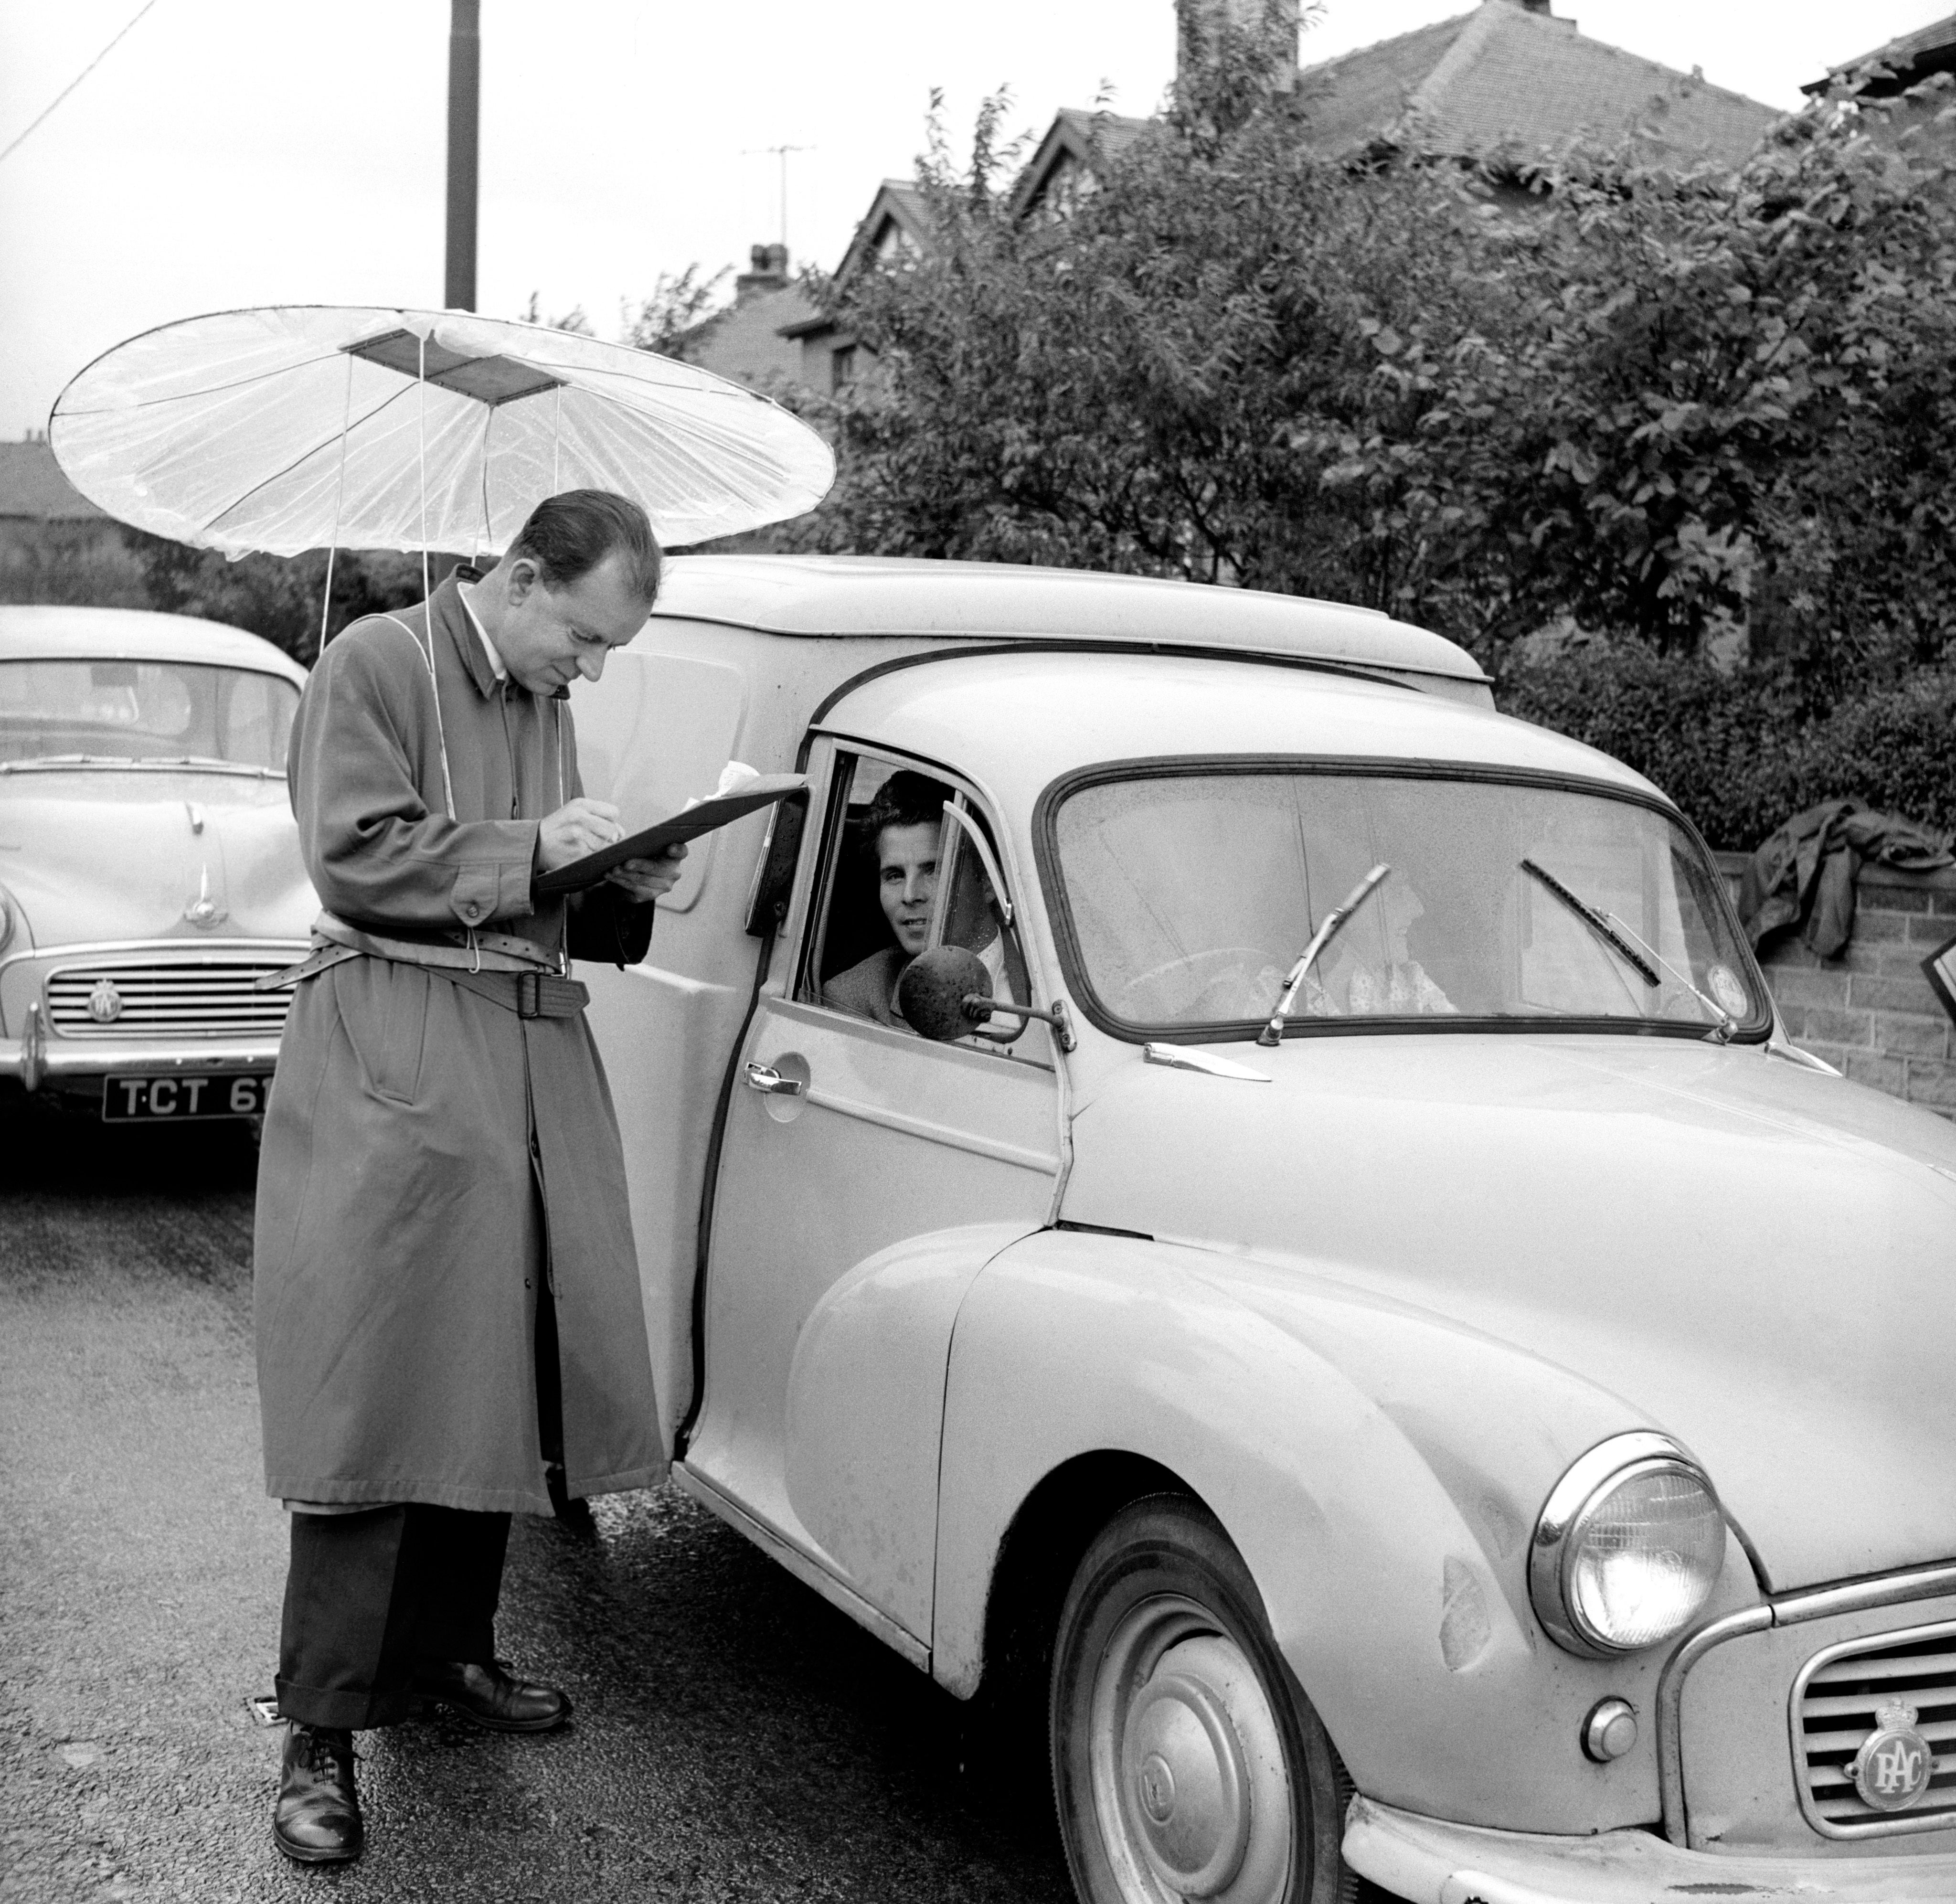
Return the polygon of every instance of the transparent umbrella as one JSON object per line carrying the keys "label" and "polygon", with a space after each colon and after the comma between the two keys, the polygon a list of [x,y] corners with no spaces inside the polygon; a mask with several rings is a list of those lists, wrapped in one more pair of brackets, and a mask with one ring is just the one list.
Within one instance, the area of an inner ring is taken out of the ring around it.
{"label": "transparent umbrella", "polygon": [[570,488],[605,488],[636,498],[667,546],[697,543],[786,519],[812,508],[834,480],[834,456],[825,440],[777,404],[694,365],[545,327],[458,313],[366,307],[286,306],[222,312],[175,322],[121,343],[83,370],[59,396],[50,421],[50,441],[61,466],[80,491],[123,522],[195,547],[287,555],[317,548],[500,553],[538,501]]}

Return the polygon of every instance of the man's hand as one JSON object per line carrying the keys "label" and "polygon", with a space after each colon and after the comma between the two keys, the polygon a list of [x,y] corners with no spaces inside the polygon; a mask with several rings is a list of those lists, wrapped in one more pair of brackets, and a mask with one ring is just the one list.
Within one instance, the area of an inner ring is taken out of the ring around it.
{"label": "man's hand", "polygon": [[580,796],[541,820],[539,834],[538,860],[542,871],[554,871],[613,844],[623,836],[617,805]]}
{"label": "man's hand", "polygon": [[687,847],[682,841],[669,846],[658,859],[629,859],[605,876],[608,882],[621,888],[635,903],[648,903],[670,892],[680,876],[680,863],[686,855]]}

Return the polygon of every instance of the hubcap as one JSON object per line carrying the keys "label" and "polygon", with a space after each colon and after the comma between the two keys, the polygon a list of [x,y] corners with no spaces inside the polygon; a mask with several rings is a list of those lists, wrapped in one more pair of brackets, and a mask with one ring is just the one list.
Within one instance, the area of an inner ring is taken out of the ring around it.
{"label": "hubcap", "polygon": [[1226,1904],[1276,1904],[1286,1883],[1292,1838],[1292,1796],[1279,1729],[1260,1683],[1241,1649],[1216,1631],[1213,1616],[1191,1601],[1163,1597],[1134,1609],[1116,1630],[1095,1678],[1091,1757],[1095,1808],[1111,1863],[1125,1896],[1137,1904],[1166,1904],[1175,1899],[1219,1899]]}

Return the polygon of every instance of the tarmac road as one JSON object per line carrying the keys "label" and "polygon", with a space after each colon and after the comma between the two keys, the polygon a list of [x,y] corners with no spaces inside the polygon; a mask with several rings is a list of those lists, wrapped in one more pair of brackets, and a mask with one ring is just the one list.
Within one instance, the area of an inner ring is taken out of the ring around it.
{"label": "tarmac road", "polygon": [[241,1131],[223,1125],[123,1133],[16,1100],[0,1106],[0,1900],[349,1900],[860,1899],[883,1904],[1062,1904],[1072,1896],[1037,1766],[968,1732],[966,1710],[673,1490],[600,1501],[595,1541],[519,1516],[499,1628],[502,1650],[574,1697],[573,1726],[544,1738],[503,1738],[435,1720],[358,1736],[370,1849],[356,1866],[308,1871],[289,1866],[268,1838],[280,1732],[254,1725],[244,1701],[272,1688],[286,1536],[284,1515],[262,1495],[248,1313],[252,1152]]}

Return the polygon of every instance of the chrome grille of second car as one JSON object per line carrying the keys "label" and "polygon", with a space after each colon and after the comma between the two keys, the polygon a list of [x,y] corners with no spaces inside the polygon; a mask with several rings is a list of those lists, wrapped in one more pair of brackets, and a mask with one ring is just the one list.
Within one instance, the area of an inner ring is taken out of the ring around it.
{"label": "chrome grille of second car", "polygon": [[59,1034],[67,1037],[276,1037],[281,1031],[292,994],[288,991],[257,992],[252,988],[257,977],[283,969],[291,959],[274,954],[255,958],[212,959],[131,965],[107,963],[63,968],[50,974],[46,985],[50,1022]]}
{"label": "chrome grille of second car", "polygon": [[[1829,1836],[1859,1837],[1956,1827],[1956,1621],[1829,1648],[1803,1672],[1795,1690],[1792,1719],[1803,1807],[1810,1820]],[[1885,1811],[1865,1802],[1854,1782],[1853,1769],[1858,1753],[1898,1705],[1913,1713],[1909,1728],[1928,1745],[1934,1759],[1927,1789],[1904,1810]]]}

